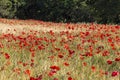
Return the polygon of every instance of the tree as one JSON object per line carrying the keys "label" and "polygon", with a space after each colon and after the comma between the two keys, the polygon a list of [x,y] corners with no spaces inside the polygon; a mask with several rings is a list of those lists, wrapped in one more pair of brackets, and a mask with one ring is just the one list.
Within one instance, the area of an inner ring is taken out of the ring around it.
{"label": "tree", "polygon": [[85,4],[84,1],[85,0],[34,0],[34,1],[32,0],[32,4],[31,1],[26,0],[26,5],[20,9],[23,9],[20,11],[22,11],[21,13],[24,13],[24,16],[21,16],[21,14],[19,14],[20,12],[18,11],[18,17],[21,18],[26,17],[24,18],[30,19],[28,18],[32,19],[30,18],[35,19],[39,19],[47,21],[63,22],[80,22],[78,21],[82,22],[81,21],[87,22],[85,21],[91,21],[89,16],[90,16],[89,10],[87,6],[88,5],[82,5]]}
{"label": "tree", "polygon": [[18,10],[20,6],[21,7],[23,3],[24,5],[24,0],[1,0],[0,3],[0,17],[7,18],[17,18],[17,17],[16,13],[20,11]]}
{"label": "tree", "polygon": [[46,21],[63,22],[93,22],[95,21],[99,23],[120,23],[120,10],[119,3],[120,5],[120,0],[0,0],[0,17],[6,18],[10,18],[27,19],[34,19]]}
{"label": "tree", "polygon": [[120,20],[116,21],[116,17],[118,20],[119,18],[118,15],[120,15],[120,8],[119,3],[120,5],[120,0],[87,0],[86,2],[89,7],[90,7],[92,12],[94,16],[94,18],[97,22],[102,23],[119,23],[119,21]]}
{"label": "tree", "polygon": [[14,11],[12,9],[12,2],[9,0],[1,0],[0,3],[0,17],[8,18],[12,18],[14,15]]}

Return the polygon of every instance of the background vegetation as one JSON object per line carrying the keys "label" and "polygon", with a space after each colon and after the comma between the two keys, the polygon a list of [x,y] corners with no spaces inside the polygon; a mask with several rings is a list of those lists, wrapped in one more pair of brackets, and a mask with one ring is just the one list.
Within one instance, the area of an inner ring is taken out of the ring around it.
{"label": "background vegetation", "polygon": [[89,22],[106,23],[110,23],[119,24],[120,22],[120,0],[0,0],[0,17],[5,18],[9,18],[26,19],[34,19],[46,21],[63,22]]}

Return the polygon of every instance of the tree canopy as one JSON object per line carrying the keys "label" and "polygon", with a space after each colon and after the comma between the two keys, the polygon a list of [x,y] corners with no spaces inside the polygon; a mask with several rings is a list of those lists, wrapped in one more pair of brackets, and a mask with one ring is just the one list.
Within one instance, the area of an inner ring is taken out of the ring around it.
{"label": "tree canopy", "polygon": [[34,19],[46,21],[63,22],[89,22],[106,23],[112,23],[119,24],[120,22],[120,0],[0,0],[0,17],[4,18],[8,18],[27,19]]}

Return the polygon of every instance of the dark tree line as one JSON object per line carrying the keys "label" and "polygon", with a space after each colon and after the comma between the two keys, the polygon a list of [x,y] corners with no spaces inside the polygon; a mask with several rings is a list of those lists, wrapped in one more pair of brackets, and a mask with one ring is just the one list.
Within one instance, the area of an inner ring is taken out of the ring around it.
{"label": "dark tree line", "polygon": [[34,19],[46,21],[63,22],[89,22],[106,23],[110,23],[119,24],[120,22],[120,0],[0,0],[0,17],[5,18],[9,18],[26,19]]}

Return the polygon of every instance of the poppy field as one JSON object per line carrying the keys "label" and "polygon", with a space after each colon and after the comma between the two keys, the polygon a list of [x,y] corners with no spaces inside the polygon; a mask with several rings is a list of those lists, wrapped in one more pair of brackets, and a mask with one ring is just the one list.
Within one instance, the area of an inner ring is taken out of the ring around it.
{"label": "poppy field", "polygon": [[110,25],[91,23],[79,23],[75,24],[71,23],[56,23],[39,21],[31,20],[12,20],[0,19],[0,52],[0,80],[120,80],[120,26],[118,25]]}

